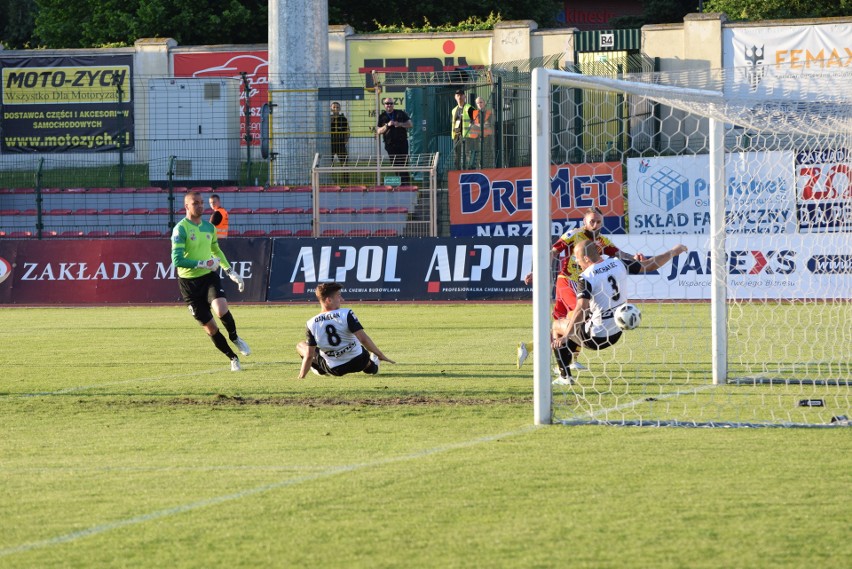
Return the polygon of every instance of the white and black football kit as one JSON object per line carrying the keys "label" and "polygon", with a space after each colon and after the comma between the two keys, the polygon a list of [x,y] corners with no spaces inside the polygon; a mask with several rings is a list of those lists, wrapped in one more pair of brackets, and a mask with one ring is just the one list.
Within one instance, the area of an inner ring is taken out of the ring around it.
{"label": "white and black football kit", "polygon": [[635,260],[624,260],[613,257],[608,258],[589,267],[580,274],[577,298],[589,299],[589,308],[590,314],[583,327],[583,346],[595,350],[606,348],[616,343],[621,336],[622,331],[615,322],[614,313],[617,308],[627,302],[626,293],[627,274],[641,274],[643,265]]}
{"label": "white and black football kit", "polygon": [[[379,369],[371,362],[369,352],[364,348],[355,333],[364,328],[351,310],[343,308],[327,312],[323,312],[308,320],[306,324],[306,344],[317,348],[311,366],[320,373],[338,376],[356,372],[375,373]],[[369,369],[375,367],[375,372]]]}

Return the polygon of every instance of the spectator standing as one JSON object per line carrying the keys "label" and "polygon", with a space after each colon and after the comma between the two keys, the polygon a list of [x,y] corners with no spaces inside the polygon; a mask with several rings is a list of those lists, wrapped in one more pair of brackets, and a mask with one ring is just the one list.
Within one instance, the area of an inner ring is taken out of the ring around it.
{"label": "spectator standing", "polygon": [[[394,109],[394,100],[386,96],[383,100],[384,111],[378,116],[377,133],[383,137],[384,146],[394,166],[406,166],[409,148],[407,131],[413,126],[409,116],[403,111]],[[410,176],[408,172],[402,172],[400,176],[402,185],[407,185],[410,181]]]}
{"label": "spectator standing", "polygon": [[227,238],[229,229],[229,216],[227,211],[221,204],[221,200],[219,194],[212,194],[209,199],[210,206],[213,211],[209,221],[216,228],[217,239]]}
{"label": "spectator standing", "polygon": [[473,121],[474,111],[474,107],[466,103],[466,96],[463,89],[458,89],[455,93],[455,97],[457,104],[451,111],[451,138],[453,142],[454,161],[454,165],[453,169],[458,170],[465,169],[468,165],[469,151],[468,147],[471,126]]}
{"label": "spectator standing", "polygon": [[[330,131],[331,137],[332,160],[338,159],[345,167],[348,162],[348,142],[350,134],[348,120],[342,112],[340,103],[335,101],[330,104],[331,114]],[[348,172],[344,172],[343,177],[343,184],[349,184],[349,176]]]}
{"label": "spectator standing", "polygon": [[473,117],[469,136],[472,140],[472,156],[477,157],[472,159],[472,165],[482,168],[492,168],[495,166],[494,141],[494,129],[492,111],[486,108],[486,101],[481,97],[476,97],[476,108],[473,113]]}

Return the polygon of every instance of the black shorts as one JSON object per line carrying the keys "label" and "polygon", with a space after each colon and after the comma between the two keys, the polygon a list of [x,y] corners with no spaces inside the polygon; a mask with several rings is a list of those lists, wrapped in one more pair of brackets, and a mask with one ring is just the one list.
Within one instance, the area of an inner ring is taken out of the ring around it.
{"label": "black shorts", "polygon": [[179,286],[182,298],[187,305],[192,316],[203,325],[209,322],[213,317],[210,307],[211,303],[217,298],[226,298],[218,271],[212,271],[208,274],[194,279],[179,278]]}
{"label": "black shorts", "polygon": [[370,353],[362,347],[362,352],[342,365],[334,367],[330,367],[325,359],[320,354],[320,350],[316,348],[311,366],[324,375],[342,376],[347,374],[361,372],[370,364]]}
{"label": "black shorts", "polygon": [[601,337],[589,337],[588,332],[584,329],[582,333],[582,346],[588,349],[595,350],[599,350],[607,348],[617,343],[622,335],[621,331],[609,336]]}

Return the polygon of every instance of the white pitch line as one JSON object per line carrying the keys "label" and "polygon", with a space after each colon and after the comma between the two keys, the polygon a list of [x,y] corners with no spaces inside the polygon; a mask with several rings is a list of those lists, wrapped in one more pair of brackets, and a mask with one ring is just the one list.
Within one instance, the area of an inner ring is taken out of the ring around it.
{"label": "white pitch line", "polygon": [[222,466],[174,466],[152,467],[123,467],[119,466],[111,467],[61,466],[29,467],[18,468],[0,466],[0,472],[21,475],[39,473],[98,474],[105,473],[138,472],[142,473],[213,472],[219,471],[226,472],[294,472],[317,471],[323,468],[319,466],[299,465],[257,465],[253,466],[237,465],[226,465]]}
{"label": "white pitch line", "polygon": [[45,548],[70,542],[130,526],[168,517],[240,499],[337,475],[402,462],[414,460],[460,449],[468,448],[484,443],[528,433],[541,427],[530,425],[517,430],[478,438],[463,442],[446,445],[410,454],[368,462],[331,467],[323,471],[295,478],[287,479],[234,493],[214,497],[96,526],[47,539],[18,545],[0,550],[0,557]]}
{"label": "white pitch line", "polygon": [[[596,418],[597,416],[602,414],[607,415],[611,412],[615,412],[634,407],[637,404],[647,403],[646,398],[635,400],[610,408],[587,412],[584,415],[590,418]],[[715,388],[717,386],[713,384],[705,384],[689,391],[680,391],[657,395],[653,395],[654,399],[658,400],[663,399],[667,399],[684,395],[689,395],[699,391]]]}

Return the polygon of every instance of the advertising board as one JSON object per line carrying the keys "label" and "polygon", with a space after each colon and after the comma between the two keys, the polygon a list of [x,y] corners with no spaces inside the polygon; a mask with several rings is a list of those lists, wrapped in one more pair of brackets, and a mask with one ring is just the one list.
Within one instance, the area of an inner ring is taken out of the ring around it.
{"label": "advertising board", "polygon": [[[529,167],[489,169],[473,171],[451,171],[449,175],[449,192],[451,235],[460,237],[515,236],[530,237],[532,224],[532,188],[531,171]],[[590,163],[552,166],[550,183],[551,209],[554,213],[551,232],[555,236],[580,225],[585,211],[593,207],[599,208],[604,215],[604,232],[609,233],[623,233],[624,201],[622,191],[622,163]]]}

